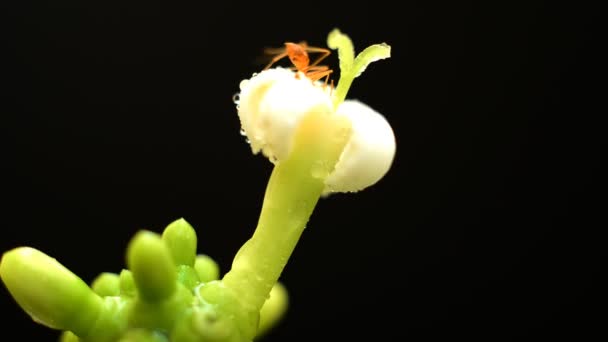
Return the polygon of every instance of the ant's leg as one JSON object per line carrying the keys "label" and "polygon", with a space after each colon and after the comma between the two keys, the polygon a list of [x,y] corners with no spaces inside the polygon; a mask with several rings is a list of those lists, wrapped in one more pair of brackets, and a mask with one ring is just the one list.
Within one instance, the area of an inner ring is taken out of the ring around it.
{"label": "ant's leg", "polygon": [[309,78],[314,82],[319,80],[323,78],[325,78],[325,85],[327,85],[329,79],[329,75],[333,72],[333,70],[325,68],[326,69],[316,69],[318,70],[311,69],[307,70],[306,75]]}
{"label": "ant's leg", "polygon": [[315,66],[311,65],[304,69],[306,71],[313,71],[315,72],[320,71],[333,70],[328,67],[329,66],[324,65],[318,66],[320,65]]}
{"label": "ant's leg", "polygon": [[278,55],[285,52],[286,51],[285,47],[266,47],[268,48],[264,48],[264,54],[271,55]]}
{"label": "ant's leg", "polygon": [[303,71],[307,74],[315,74],[322,73],[328,71],[331,73],[334,71],[328,67],[329,66],[322,65],[324,66],[312,66],[312,65],[308,67]]}
{"label": "ant's leg", "polygon": [[281,53],[273,58],[272,59],[268,65],[262,70],[266,70],[268,69],[275,63],[283,58],[287,57],[287,51],[286,53],[283,49],[284,52]]}
{"label": "ant's leg", "polygon": [[317,47],[310,46],[306,46],[306,50],[307,52],[316,53],[321,53],[322,55],[317,58],[310,66],[315,66],[331,54],[331,51],[328,49]]}

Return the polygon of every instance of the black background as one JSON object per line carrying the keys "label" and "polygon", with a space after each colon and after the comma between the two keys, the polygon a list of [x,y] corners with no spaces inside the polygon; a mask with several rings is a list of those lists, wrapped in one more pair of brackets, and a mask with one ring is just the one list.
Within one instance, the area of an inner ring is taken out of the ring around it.
{"label": "black background", "polygon": [[[373,64],[353,85],[348,96],[365,102],[386,116],[395,131],[399,148],[392,169],[379,184],[358,194],[336,195],[320,202],[281,278],[291,292],[291,310],[266,341],[354,340],[368,336],[373,340],[422,340],[451,337],[515,340],[523,338],[584,337],[598,331],[605,320],[594,311],[605,308],[599,301],[600,254],[604,244],[598,234],[607,226],[595,220],[606,206],[593,197],[599,186],[602,131],[595,118],[606,113],[594,107],[600,96],[598,53],[606,38],[599,39],[600,8],[527,2],[525,6],[498,2],[374,1],[359,5],[330,2],[289,2],[121,1],[55,1],[49,5],[4,1],[2,6],[2,83],[1,144],[2,196],[1,251],[21,245],[33,246],[53,256],[89,283],[101,271],[121,271],[127,241],[139,228],[160,231],[173,220],[183,216],[198,230],[200,251],[215,258],[225,273],[236,250],[253,232],[271,165],[263,157],[253,156],[239,131],[239,121],[231,99],[240,81],[262,68],[257,61],[263,47],[301,40],[324,46],[327,33],[336,26],[351,36],[357,49],[385,41],[392,46],[393,58]],[[58,333],[31,322],[1,286],[0,309],[4,318],[4,334],[50,342]],[[337,58],[334,53],[326,62],[337,69]]]}

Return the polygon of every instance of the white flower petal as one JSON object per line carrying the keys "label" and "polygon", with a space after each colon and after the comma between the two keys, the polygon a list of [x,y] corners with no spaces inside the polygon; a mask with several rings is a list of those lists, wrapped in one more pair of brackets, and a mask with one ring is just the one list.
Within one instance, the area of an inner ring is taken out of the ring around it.
{"label": "white flower petal", "polygon": [[337,109],[337,115],[347,116],[351,120],[352,128],[352,134],[334,170],[326,180],[325,193],[338,192],[353,192],[361,190],[378,182],[388,171],[392,164],[396,150],[396,142],[392,128],[385,118],[368,106],[358,101],[352,100],[345,100]]}
{"label": "white flower petal", "polygon": [[313,85],[311,81],[303,75],[297,78],[295,73],[287,69],[277,68],[264,71],[248,80],[241,82],[241,89],[238,112],[242,128],[250,142],[253,153],[261,152],[273,162],[285,159],[290,152],[294,131],[299,121],[311,108],[321,105],[332,108],[331,99],[321,86]]}

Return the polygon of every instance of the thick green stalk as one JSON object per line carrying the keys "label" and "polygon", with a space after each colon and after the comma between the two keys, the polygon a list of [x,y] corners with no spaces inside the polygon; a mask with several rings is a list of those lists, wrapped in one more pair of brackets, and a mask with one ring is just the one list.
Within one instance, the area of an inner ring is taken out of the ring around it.
{"label": "thick green stalk", "polygon": [[333,115],[328,108],[318,107],[309,112],[298,127],[290,156],[276,165],[270,178],[257,228],[251,239],[244,244],[235,257],[232,268],[223,279],[224,284],[234,292],[246,309],[259,311],[279,277],[295,247],[323,190],[325,179],[334,168],[350,134],[350,123],[344,119]]}

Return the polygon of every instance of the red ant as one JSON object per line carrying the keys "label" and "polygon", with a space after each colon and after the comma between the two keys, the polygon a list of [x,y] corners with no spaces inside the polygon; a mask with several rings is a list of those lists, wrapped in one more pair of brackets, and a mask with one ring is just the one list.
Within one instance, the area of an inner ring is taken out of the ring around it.
{"label": "red ant", "polygon": [[[265,49],[266,54],[276,55],[264,69],[265,70],[269,68],[274,64],[283,58],[288,57],[294,66],[290,69],[306,74],[304,75],[313,81],[312,82],[325,78],[325,84],[326,86],[329,80],[329,75],[334,71],[327,66],[323,65],[317,65],[330,54],[330,50],[318,47],[308,46],[306,42],[294,43],[290,42],[286,42],[284,48],[271,48]],[[312,63],[310,63],[309,53],[320,53],[321,55]],[[332,81],[332,89],[333,87],[333,79]]]}

